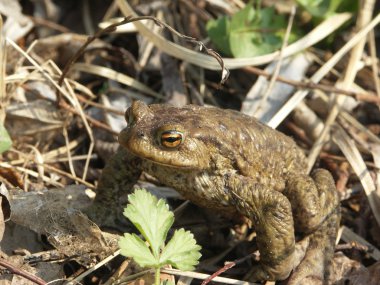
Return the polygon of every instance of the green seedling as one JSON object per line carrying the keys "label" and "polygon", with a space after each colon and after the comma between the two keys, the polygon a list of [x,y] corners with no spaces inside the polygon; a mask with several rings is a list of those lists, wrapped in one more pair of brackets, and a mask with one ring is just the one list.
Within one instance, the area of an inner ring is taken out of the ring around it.
{"label": "green seedling", "polygon": [[183,229],[175,230],[173,235],[169,241],[165,243],[169,231],[174,221],[174,214],[170,211],[168,206],[163,199],[158,199],[144,189],[137,189],[134,193],[129,195],[129,203],[124,210],[124,216],[130,220],[138,230],[144,239],[135,234],[126,233],[119,239],[119,246],[121,250],[121,254],[132,259],[142,267],[155,268],[155,285],[160,285],[160,269],[166,265],[171,265],[176,268],[182,270],[193,270],[198,263],[201,256],[200,251],[201,247],[196,244],[193,234]]}

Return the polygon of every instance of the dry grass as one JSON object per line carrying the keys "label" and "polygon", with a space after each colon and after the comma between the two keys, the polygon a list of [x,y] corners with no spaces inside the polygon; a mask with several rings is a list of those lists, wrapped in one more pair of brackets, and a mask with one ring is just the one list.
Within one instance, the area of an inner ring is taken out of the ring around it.
{"label": "dry grass", "polygon": [[[353,15],[346,13],[332,15],[295,42],[283,45],[282,50],[252,58],[223,58],[206,48],[211,46],[204,29],[206,20],[227,11],[237,11],[245,4],[241,1],[212,1],[202,1],[208,4],[203,6],[192,1],[177,1],[177,7],[144,4],[138,8],[151,10],[150,16],[140,21],[134,8],[126,0],[115,0],[106,8],[104,16],[94,23],[95,14],[89,6],[83,6],[83,27],[94,32],[101,26],[104,30],[90,41],[67,32],[77,26],[62,27],[50,19],[34,19],[35,31],[27,30],[16,39],[12,39],[6,30],[0,37],[0,122],[8,129],[13,141],[12,149],[0,155],[0,180],[11,192],[14,187],[19,187],[26,193],[57,187],[64,188],[73,183],[92,189],[96,187],[102,161],[110,156],[116,144],[116,135],[124,125],[123,113],[132,100],[137,99],[149,102],[168,102],[176,104],[191,97],[191,102],[233,107],[243,105],[244,112],[254,116],[258,110],[267,109],[267,124],[275,129],[280,126],[288,131],[307,152],[309,171],[317,164],[327,167],[334,175],[342,198],[343,218],[340,243],[358,242],[372,248],[371,259],[361,256],[361,261],[366,264],[379,262],[380,237],[378,232],[380,221],[380,117],[371,114],[370,110],[378,111],[380,99],[379,62],[375,47],[380,43],[374,31],[380,21],[380,14],[374,15],[374,1],[364,1],[356,22],[343,28],[344,35],[335,35],[339,45],[332,52],[315,48],[316,44],[352,20]],[[300,81],[281,73],[284,65],[301,53],[310,59]],[[176,72],[172,79],[163,71],[159,57],[161,53],[169,54]],[[166,273],[201,279],[206,277],[199,273],[183,273],[167,269]],[[285,84],[289,89],[288,95],[278,93],[279,81],[294,80]],[[174,95],[169,88],[178,83],[184,92]],[[172,25],[165,28],[174,35],[170,41],[159,21]],[[224,279],[219,281],[227,284],[250,284],[246,282]],[[135,21],[115,28],[120,21],[125,21],[120,15]],[[284,96],[280,105],[274,106],[271,102],[279,96]],[[86,274],[91,274],[95,268],[73,280],[80,283]],[[227,69],[234,70],[224,85],[219,85],[228,75]],[[232,250],[233,246],[217,259],[222,261]],[[368,73],[366,86],[359,74]],[[204,39],[201,43],[193,39],[193,33]],[[53,38],[51,30],[60,30],[61,34]],[[220,266],[220,262],[205,267],[213,269]],[[47,36],[50,42],[44,41],[44,29],[48,29]],[[297,112],[302,112],[301,122],[297,122]],[[351,257],[359,254],[353,251],[346,254]],[[130,44],[122,47],[118,41]],[[250,68],[259,65],[260,71]],[[348,228],[355,228],[356,234]],[[1,20],[0,28],[5,29]]]}

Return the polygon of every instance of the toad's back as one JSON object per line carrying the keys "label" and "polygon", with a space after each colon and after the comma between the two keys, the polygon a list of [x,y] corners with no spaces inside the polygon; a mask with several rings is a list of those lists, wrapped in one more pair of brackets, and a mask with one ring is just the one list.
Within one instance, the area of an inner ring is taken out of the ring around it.
{"label": "toad's back", "polygon": [[[278,185],[276,190],[281,190],[286,176],[292,173],[306,173],[306,161],[303,153],[291,138],[261,123],[256,119],[232,110],[224,110],[212,107],[208,108],[193,105],[189,105],[182,108],[171,107],[166,105],[159,104],[150,106],[152,113],[161,115],[155,118],[155,124],[159,125],[172,124],[180,124],[180,129],[187,132],[185,139],[196,141],[199,149],[192,154],[202,157],[209,157],[208,170],[234,169],[239,174],[252,178],[261,182]],[[184,159],[180,157],[188,150],[178,148],[178,154],[177,159]],[[193,169],[205,168],[193,165]]]}

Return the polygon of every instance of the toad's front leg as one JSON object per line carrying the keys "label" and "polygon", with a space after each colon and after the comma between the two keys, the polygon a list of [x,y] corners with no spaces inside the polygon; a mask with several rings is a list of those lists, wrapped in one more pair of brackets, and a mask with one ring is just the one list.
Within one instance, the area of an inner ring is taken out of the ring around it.
{"label": "toad's front leg", "polygon": [[103,170],[98,184],[96,197],[93,203],[86,211],[91,220],[102,226],[115,226],[126,219],[122,217],[122,209],[127,203],[126,199],[120,198],[131,192],[133,186],[137,181],[142,172],[141,167],[141,159],[133,155],[123,148],[121,146],[116,153],[112,156]]}
{"label": "toad's front leg", "polygon": [[231,176],[226,185],[231,194],[231,199],[240,212],[253,220],[257,235],[257,243],[260,254],[260,264],[253,269],[250,280],[283,280],[287,278],[294,267],[294,259],[295,241],[293,219],[291,205],[288,199],[282,193],[269,189],[261,184],[256,183],[248,178],[236,175]]}

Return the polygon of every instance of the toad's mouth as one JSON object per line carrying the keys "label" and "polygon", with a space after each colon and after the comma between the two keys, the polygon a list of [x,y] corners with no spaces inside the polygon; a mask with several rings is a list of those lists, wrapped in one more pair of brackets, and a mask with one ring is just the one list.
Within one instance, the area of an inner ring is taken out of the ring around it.
{"label": "toad's mouth", "polygon": [[158,159],[154,157],[148,155],[140,154],[142,153],[137,153],[131,149],[127,148],[128,151],[134,155],[138,157],[151,163],[170,168],[175,169],[180,169],[193,170],[199,168],[196,166],[188,164],[180,163],[176,162],[179,160],[171,160],[168,158],[164,158]]}

